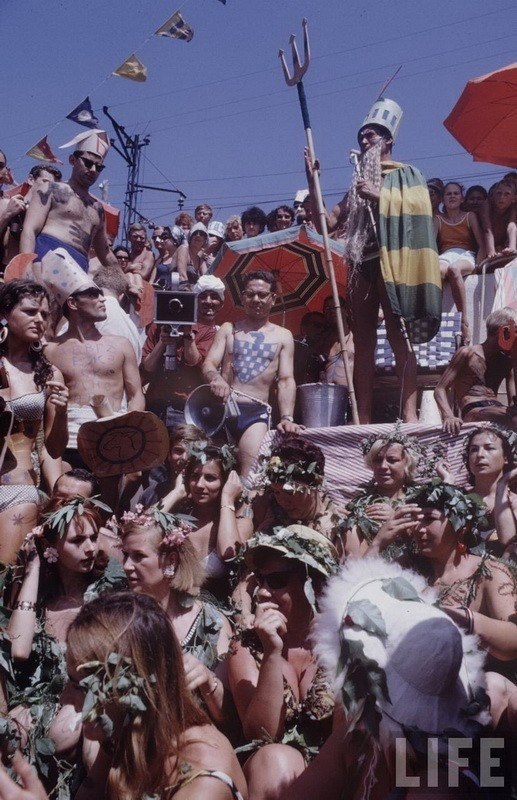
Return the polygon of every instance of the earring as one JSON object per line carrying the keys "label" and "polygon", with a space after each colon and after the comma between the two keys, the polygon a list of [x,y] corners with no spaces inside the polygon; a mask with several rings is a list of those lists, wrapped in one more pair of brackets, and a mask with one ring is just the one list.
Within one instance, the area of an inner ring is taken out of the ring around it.
{"label": "earring", "polygon": [[33,353],[38,354],[42,352],[43,346],[41,342],[42,341],[39,341],[31,343],[30,348]]}
{"label": "earring", "polygon": [[0,331],[0,344],[4,343],[8,335],[7,319],[3,318],[0,321],[1,330]]}
{"label": "earring", "polygon": [[462,540],[464,539],[459,539],[456,545],[456,553],[460,556],[462,556],[466,554],[468,549],[466,543]]}

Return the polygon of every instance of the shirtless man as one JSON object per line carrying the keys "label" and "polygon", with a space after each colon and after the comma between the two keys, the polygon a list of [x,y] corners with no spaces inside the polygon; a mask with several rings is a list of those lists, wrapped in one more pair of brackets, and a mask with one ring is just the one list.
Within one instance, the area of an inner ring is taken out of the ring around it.
{"label": "shirtless man", "polygon": [[76,274],[66,274],[68,289],[62,289],[63,280],[59,273],[59,267],[54,264],[48,270],[44,261],[43,268],[43,281],[62,305],[63,313],[69,322],[68,330],[45,347],[45,354],[51,363],[61,369],[70,397],[69,432],[69,443],[64,458],[74,466],[84,466],[77,455],[77,432],[82,423],[97,418],[90,404],[94,395],[104,395],[114,412],[120,411],[125,394],[127,401],[127,411],[144,410],[145,405],[135,353],[129,340],[121,336],[103,334],[96,328],[96,323],[106,320],[106,304],[102,289],[76,267]]}
{"label": "shirtless man", "polygon": [[278,403],[281,420],[276,429],[282,432],[298,432],[300,427],[293,422],[296,387],[293,375],[293,363],[294,343],[291,332],[269,321],[269,316],[276,298],[276,280],[269,271],[255,271],[243,275],[242,302],[246,318],[235,325],[225,322],[218,331],[203,366],[203,377],[208,381],[215,396],[226,401],[232,392],[241,413],[226,422],[227,429],[237,442],[241,476],[247,476],[256,457],[261,443],[268,429],[270,418],[269,395],[271,388],[276,378],[278,390]]}
{"label": "shirtless man", "polygon": [[60,247],[65,248],[84,271],[88,272],[88,255],[92,246],[102,265],[118,267],[118,263],[110,248],[106,234],[104,210],[100,201],[90,194],[89,190],[104,168],[103,161],[109,147],[107,136],[104,131],[89,131],[78,136],[62,147],[75,146],[74,152],[69,158],[73,173],[67,183],[49,183],[47,189],[39,189],[34,193],[27,211],[20,243],[20,253],[37,253],[39,263],[45,254]]}
{"label": "shirtless man", "polygon": [[151,251],[147,250],[147,236],[145,227],[139,223],[133,223],[129,228],[128,235],[130,246],[130,255],[129,262],[125,269],[126,272],[133,273],[140,276],[144,280],[150,281],[154,268],[154,257]]}
{"label": "shirtless man", "polygon": [[39,190],[46,192],[50,183],[54,183],[62,179],[61,171],[52,165],[40,164],[32,167],[21,188],[26,194],[19,193],[9,198],[5,197],[0,199],[0,238],[3,242],[3,250],[4,254],[3,265],[7,266],[10,260],[20,252],[20,238],[27,210],[34,194]]}
{"label": "shirtless man", "polygon": [[[517,324],[517,311],[509,306],[490,313],[486,320],[487,338],[482,344],[460,347],[435,388],[434,395],[442,416],[444,433],[458,434],[463,422],[476,422],[487,420],[517,429],[517,408],[514,404],[515,384],[515,372],[517,368],[517,346],[509,353],[502,351],[498,342],[499,327]],[[461,410],[461,418],[454,415],[447,393],[449,388],[453,389]],[[498,390],[504,378],[506,383],[508,407],[497,399]]]}

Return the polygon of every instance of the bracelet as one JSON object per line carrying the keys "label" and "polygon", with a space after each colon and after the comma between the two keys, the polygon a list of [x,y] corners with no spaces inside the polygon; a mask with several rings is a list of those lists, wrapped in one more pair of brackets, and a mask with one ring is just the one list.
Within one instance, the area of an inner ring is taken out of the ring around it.
{"label": "bracelet", "polygon": [[236,511],[236,509],[234,505],[227,504],[223,504],[220,506],[220,510],[224,509],[225,508],[229,509],[234,512]]}
{"label": "bracelet", "polygon": [[14,605],[14,610],[27,611],[36,611],[37,607],[36,603],[26,600],[16,601]]}
{"label": "bracelet", "polygon": [[467,619],[467,623],[466,632],[469,636],[474,633],[474,618],[472,610],[469,607],[465,606],[464,609],[466,613]]}
{"label": "bracelet", "polygon": [[205,697],[211,696],[218,689],[219,683],[218,679],[214,676],[214,683],[211,689],[210,690],[206,692],[202,692],[202,696]]}
{"label": "bracelet", "polygon": [[291,415],[285,414],[281,416],[281,420],[286,420],[290,422],[294,422],[294,417]]}

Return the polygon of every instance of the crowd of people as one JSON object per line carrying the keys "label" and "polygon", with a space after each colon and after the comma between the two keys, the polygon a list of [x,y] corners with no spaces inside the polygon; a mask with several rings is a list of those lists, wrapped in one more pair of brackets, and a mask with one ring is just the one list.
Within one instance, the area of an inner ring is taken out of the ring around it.
{"label": "crowd of people", "polygon": [[[360,155],[350,191],[326,216],[330,235],[342,240],[349,269],[346,296],[307,313],[296,333],[271,321],[278,290],[274,273],[251,269],[241,276],[241,321],[229,322],[221,316],[228,289],[212,266],[222,245],[301,224],[320,228],[314,177],[320,165],[305,154],[308,189],[268,214],[254,206],[222,223],[206,203],[176,216],[169,226],[131,225],[127,243],[113,246],[102,203],[90,193],[110,147],[106,133],[87,130],[73,139],[68,181],[51,165],[34,167],[21,191],[0,198],[0,233],[5,274],[0,292],[0,794],[5,800],[90,799],[310,800],[314,797],[383,800],[398,797],[517,797],[512,765],[517,716],[517,435],[514,422],[517,309],[503,308],[487,318],[487,341],[472,345],[462,280],[482,261],[515,256],[517,183],[513,172],[489,190],[424,178],[415,168],[391,160],[402,111],[394,101],[378,100],[358,130]],[[441,323],[441,280],[448,280],[461,318],[462,344],[435,389],[444,430],[428,445],[397,421],[389,431],[365,430],[361,448],[371,479],[346,503],[337,503],[324,452],[305,435],[296,404],[296,386],[306,382],[346,383],[336,315],[345,319],[360,424],[371,424],[378,313],[382,312],[400,376],[402,422],[417,422],[416,359],[406,341],[419,341],[416,323],[424,319],[430,339]],[[174,328],[148,319],[149,298],[165,289],[197,298],[197,320]],[[487,792],[479,747],[485,738],[506,742],[501,758],[502,794]],[[471,737],[479,754],[451,783],[450,736]],[[452,473],[443,447],[449,434],[462,435],[465,473]],[[409,783],[399,783],[398,740],[406,741]],[[420,291],[406,291],[397,264],[406,258]],[[439,742],[430,783],[426,740]],[[508,405],[497,399],[501,381],[507,380]],[[104,445],[91,431],[104,430]],[[122,453],[138,441],[126,462]]]}

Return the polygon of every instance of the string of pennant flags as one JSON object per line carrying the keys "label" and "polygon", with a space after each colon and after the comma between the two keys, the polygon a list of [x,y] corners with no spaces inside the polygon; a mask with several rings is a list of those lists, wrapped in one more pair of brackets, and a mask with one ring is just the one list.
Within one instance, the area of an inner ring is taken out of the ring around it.
{"label": "string of pennant flags", "polygon": [[[139,50],[154,36],[158,36],[190,42],[194,35],[194,31],[178,10],[143,42]],[[133,51],[102,83],[113,75],[137,82],[145,82],[147,78],[147,68]],[[88,96],[66,116],[66,119],[88,128],[94,129],[98,128],[100,123],[93,110],[89,96]],[[38,160],[59,164],[63,163],[54,153],[48,139],[48,133],[28,150],[25,155]],[[226,5],[227,0],[218,0],[221,4]]]}

